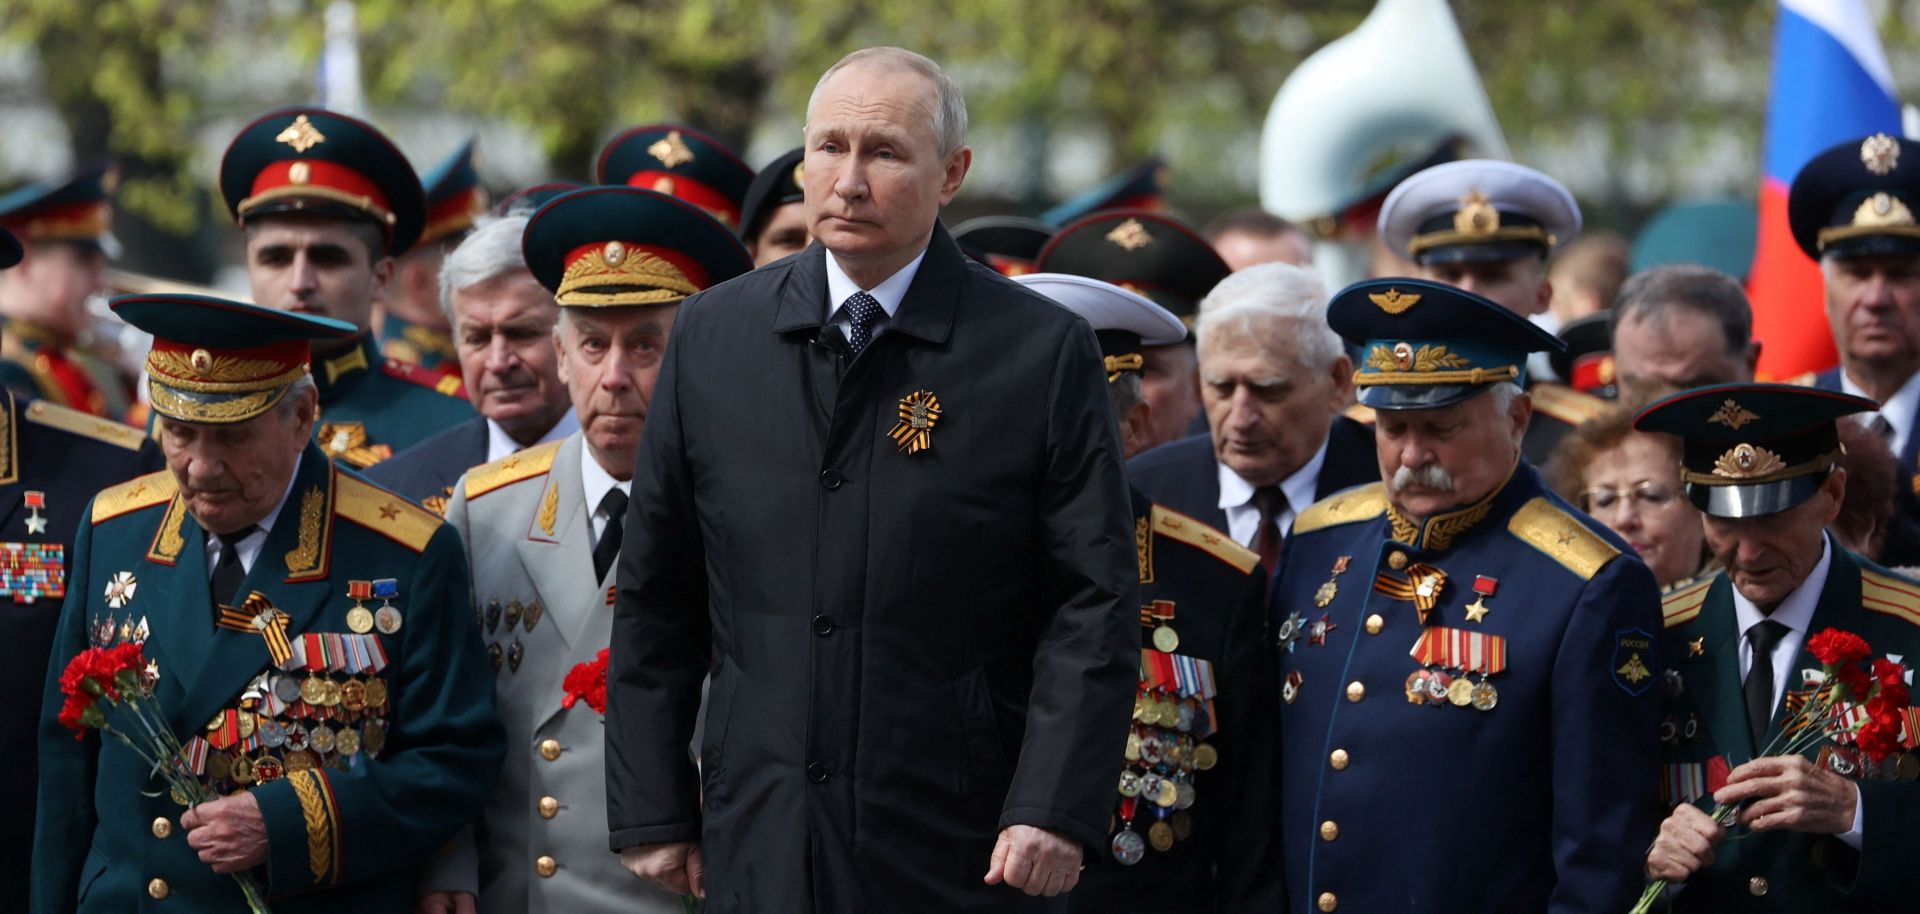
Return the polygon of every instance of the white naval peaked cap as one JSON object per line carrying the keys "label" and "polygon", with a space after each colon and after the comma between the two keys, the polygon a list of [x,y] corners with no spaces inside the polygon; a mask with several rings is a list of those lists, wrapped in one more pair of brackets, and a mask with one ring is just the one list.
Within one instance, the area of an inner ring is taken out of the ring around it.
{"label": "white naval peaked cap", "polygon": [[1537,170],[1506,161],[1477,159],[1449,162],[1417,172],[1396,186],[1383,203],[1377,223],[1381,239],[1399,256],[1416,262],[1508,260],[1532,253],[1535,246],[1548,252],[1570,243],[1580,232],[1583,218],[1573,195],[1555,179]]}

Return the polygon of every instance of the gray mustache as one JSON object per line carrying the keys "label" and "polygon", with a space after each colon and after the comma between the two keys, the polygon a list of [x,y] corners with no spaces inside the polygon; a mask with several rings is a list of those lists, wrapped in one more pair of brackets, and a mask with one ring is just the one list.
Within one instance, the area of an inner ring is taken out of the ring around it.
{"label": "gray mustache", "polygon": [[1410,485],[1415,485],[1439,491],[1453,491],[1454,483],[1450,475],[1443,468],[1436,464],[1428,464],[1418,468],[1400,467],[1395,473],[1391,481],[1392,490],[1398,494]]}

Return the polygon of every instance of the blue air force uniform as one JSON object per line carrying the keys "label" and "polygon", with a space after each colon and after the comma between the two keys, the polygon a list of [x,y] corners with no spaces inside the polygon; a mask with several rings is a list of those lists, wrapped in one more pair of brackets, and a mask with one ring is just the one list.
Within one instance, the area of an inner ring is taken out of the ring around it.
{"label": "blue air force uniform", "polygon": [[[1417,522],[1398,513],[1381,483],[1345,490],[1302,511],[1286,544],[1272,600],[1281,694],[1281,831],[1290,901],[1295,910],[1624,911],[1641,890],[1640,856],[1654,835],[1657,753],[1658,596],[1652,575],[1618,538],[1547,490],[1533,468],[1520,460],[1500,487],[1480,499]],[[1482,395],[1490,381],[1519,380],[1526,351],[1553,347],[1554,339],[1490,302],[1449,287],[1411,279],[1361,282],[1334,297],[1329,322],[1365,355],[1358,378],[1362,402],[1378,410],[1438,408]]]}
{"label": "blue air force uniform", "polygon": [[[202,863],[177,824],[183,810],[134,751],[91,730],[80,740],[59,723],[61,668],[90,646],[143,641],[157,704],[184,745],[188,768],[216,795],[248,790],[258,799],[267,834],[266,864],[254,871],[275,911],[412,911],[414,867],[468,820],[498,771],[505,751],[485,659],[471,620],[468,570],[457,533],[428,512],[339,468],[311,443],[300,456],[284,503],[229,605],[216,606],[209,578],[208,539],[167,471],[108,487],[93,499],[77,539],[41,712],[32,909],[36,913],[151,910],[238,911],[246,908],[237,883]],[[119,315],[157,337],[147,363],[150,398],[161,415],[210,428],[260,417],[284,398],[306,363],[308,338],[351,334],[350,325],[194,296],[136,296],[115,301]]]}

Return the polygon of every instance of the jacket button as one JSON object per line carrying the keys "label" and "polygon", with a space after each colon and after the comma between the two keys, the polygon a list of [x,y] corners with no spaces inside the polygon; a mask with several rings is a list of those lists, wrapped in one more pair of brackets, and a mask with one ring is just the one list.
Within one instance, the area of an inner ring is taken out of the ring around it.
{"label": "jacket button", "polygon": [[1346,696],[1349,701],[1357,703],[1363,699],[1365,695],[1365,688],[1363,683],[1359,681],[1355,681],[1348,684],[1346,688]]}
{"label": "jacket button", "polygon": [[819,784],[825,783],[829,777],[829,772],[825,763],[819,762],[812,762],[806,768],[807,777],[812,783]]}
{"label": "jacket button", "polygon": [[842,486],[844,480],[841,474],[835,469],[829,468],[821,473],[819,478],[823,487],[829,490],[836,490]]}
{"label": "jacket button", "polygon": [[538,875],[543,878],[551,878],[557,870],[557,862],[552,856],[542,855],[535,860],[535,868]]}
{"label": "jacket button", "polygon": [[1378,613],[1369,615],[1365,621],[1365,631],[1370,635],[1377,635],[1384,629],[1384,617]]}
{"label": "jacket button", "polygon": [[1322,892],[1317,899],[1317,906],[1320,911],[1325,912],[1332,912],[1336,910],[1338,906],[1338,900],[1336,894],[1329,892]]}
{"label": "jacket button", "polygon": [[1766,895],[1770,888],[1768,880],[1764,877],[1760,876],[1754,876],[1749,880],[1748,887],[1750,894],[1757,897]]}
{"label": "jacket button", "polygon": [[538,746],[538,751],[543,758],[551,762],[557,760],[561,754],[562,748],[557,740],[549,738],[541,741]]}
{"label": "jacket button", "polygon": [[812,631],[819,636],[826,636],[830,634],[834,627],[833,620],[827,616],[823,615],[816,615],[812,620]]}
{"label": "jacket button", "polygon": [[1405,569],[1409,563],[1409,559],[1406,552],[1399,550],[1394,550],[1389,553],[1387,562],[1390,568],[1397,571]]}
{"label": "jacket button", "polygon": [[154,878],[147,884],[147,891],[150,897],[156,900],[163,900],[170,896],[170,887],[166,880],[159,878]]}
{"label": "jacket button", "polygon": [[151,824],[151,833],[157,839],[164,839],[169,837],[173,830],[173,822],[165,816],[155,818]]}
{"label": "jacket button", "polygon": [[1323,841],[1331,842],[1337,839],[1339,832],[1339,828],[1336,822],[1332,820],[1328,820],[1321,823],[1319,827],[1319,834]]}
{"label": "jacket button", "polygon": [[1337,771],[1344,770],[1348,767],[1350,760],[1348,752],[1343,749],[1336,749],[1331,752],[1329,762],[1332,768]]}
{"label": "jacket button", "polygon": [[547,819],[552,819],[557,815],[559,808],[559,804],[556,798],[549,796],[543,796],[538,802],[538,811],[541,817]]}

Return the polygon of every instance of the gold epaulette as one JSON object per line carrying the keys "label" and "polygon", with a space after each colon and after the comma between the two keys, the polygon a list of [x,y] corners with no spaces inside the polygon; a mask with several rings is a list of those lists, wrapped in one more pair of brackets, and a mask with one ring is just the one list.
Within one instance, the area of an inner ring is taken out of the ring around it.
{"label": "gold epaulette", "polygon": [[1920,583],[1904,578],[1861,569],[1862,605],[1865,609],[1897,617],[1911,624],[1920,625]]}
{"label": "gold epaulette", "polygon": [[1387,506],[1384,484],[1372,483],[1343,490],[1315,503],[1299,513],[1294,522],[1292,534],[1302,534],[1328,527],[1372,519],[1385,513]]}
{"label": "gold epaulette", "polygon": [[1535,410],[1564,423],[1575,426],[1599,417],[1615,406],[1613,402],[1563,385],[1547,383],[1540,383],[1527,388]]}
{"label": "gold epaulette", "polygon": [[1228,535],[1202,522],[1175,511],[1154,504],[1152,511],[1152,525],[1155,533],[1197,548],[1244,573],[1248,573],[1260,563],[1258,554],[1238,544]]}
{"label": "gold epaulette", "polygon": [[35,401],[27,411],[27,420],[40,425],[79,435],[89,439],[136,451],[140,449],[147,437],[141,430],[110,420],[79,411],[50,404],[43,401]]}
{"label": "gold epaulette", "polygon": [[1520,508],[1507,523],[1509,532],[1561,564],[1584,580],[1589,579],[1620,553],[1617,549],[1571,514],[1544,497],[1535,497]]}
{"label": "gold epaulette", "polygon": [[422,552],[442,524],[441,519],[403,497],[344,473],[336,474],[335,514],[398,542],[417,553]]}
{"label": "gold epaulette", "polygon": [[95,496],[90,520],[96,525],[109,519],[140,509],[166,503],[176,495],[177,485],[171,471],[162,470],[135,478],[102,490]]}
{"label": "gold epaulette", "polygon": [[1717,573],[1707,575],[1682,584],[1670,590],[1662,596],[1663,627],[1670,629],[1691,621],[1700,614]]}
{"label": "gold epaulette", "polygon": [[1377,420],[1377,412],[1372,408],[1357,402],[1346,407],[1342,414],[1347,418],[1366,425],[1374,425]]}
{"label": "gold epaulette", "polygon": [[532,447],[492,462],[470,469],[465,476],[464,492],[467,499],[471,500],[489,492],[513,483],[548,473],[558,449],[563,439]]}

